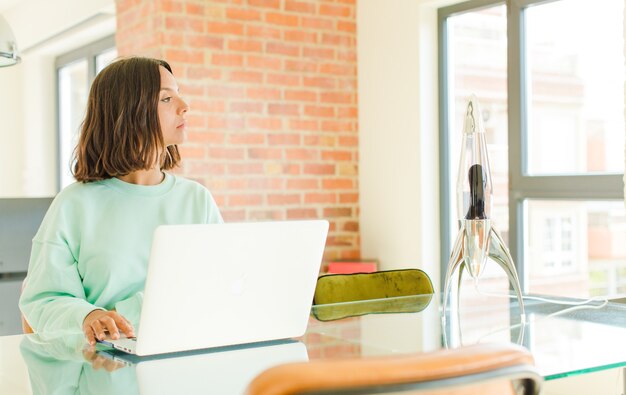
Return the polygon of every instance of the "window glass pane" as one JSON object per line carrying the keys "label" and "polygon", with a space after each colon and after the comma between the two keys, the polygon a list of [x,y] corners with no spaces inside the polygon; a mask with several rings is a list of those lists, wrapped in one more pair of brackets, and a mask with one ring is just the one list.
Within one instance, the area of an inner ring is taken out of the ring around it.
{"label": "window glass pane", "polygon": [[528,271],[529,291],[534,293],[578,297],[584,297],[602,295],[622,295],[626,293],[626,214],[623,202],[617,201],[527,200],[525,204],[525,266]]}
{"label": "window glass pane", "polygon": [[448,141],[450,177],[447,181],[451,192],[448,203],[452,221],[449,225],[453,244],[458,229],[455,187],[458,174],[463,118],[469,97],[473,94],[477,95],[482,111],[486,134],[494,194],[492,212],[492,220],[504,239],[508,241],[508,126],[507,103],[507,16],[505,4],[464,13],[448,18],[448,59],[449,71],[448,80],[450,103],[448,104],[450,128]]}
{"label": "window glass pane", "polygon": [[528,78],[528,147],[527,170],[529,174],[574,174],[598,172],[622,172],[624,164],[624,67],[623,0],[604,0],[600,2],[592,2],[584,0],[563,0],[530,7],[525,11]]}
{"label": "window glass pane", "polygon": [[86,106],[88,91],[88,64],[86,58],[62,67],[58,69],[59,77],[59,117],[60,133],[59,160],[61,172],[61,178],[60,183],[62,188],[68,185],[74,181],[71,171],[71,163],[72,153],[77,141],[80,124],[83,119]]}
{"label": "window glass pane", "polygon": [[117,56],[117,52],[116,48],[112,48],[110,49],[105,51],[101,53],[96,56],[96,74],[100,72],[100,71],[114,60]]}

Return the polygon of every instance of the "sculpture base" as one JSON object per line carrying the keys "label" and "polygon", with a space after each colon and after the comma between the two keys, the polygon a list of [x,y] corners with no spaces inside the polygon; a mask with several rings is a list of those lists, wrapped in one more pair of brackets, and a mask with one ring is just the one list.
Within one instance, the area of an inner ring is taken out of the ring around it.
{"label": "sculpture base", "polygon": [[466,267],[467,263],[464,257],[464,250],[469,251],[473,254],[477,253],[476,240],[468,240],[468,228],[484,230],[484,237],[474,237],[488,253],[488,257],[497,262],[507,275],[509,281],[517,297],[520,310],[521,322],[526,323],[524,307],[520,284],[516,269],[509,251],[498,232],[492,227],[490,227],[488,220],[462,220],[460,229],[446,270],[445,285],[443,296],[442,309],[442,322],[445,324],[448,307],[448,301],[455,272],[458,270],[458,280],[456,283],[456,301],[450,301],[450,304],[456,302],[456,308],[451,310],[458,309],[460,297],[460,292],[463,270],[467,269],[476,280],[482,271],[482,268],[479,264],[475,267]]}

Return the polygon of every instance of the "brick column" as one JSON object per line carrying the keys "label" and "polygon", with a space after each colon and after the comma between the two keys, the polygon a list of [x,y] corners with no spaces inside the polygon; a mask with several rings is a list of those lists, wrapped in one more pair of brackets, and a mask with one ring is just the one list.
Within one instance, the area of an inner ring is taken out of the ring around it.
{"label": "brick column", "polygon": [[359,258],[358,153],[355,0],[206,0],[117,0],[117,44],[120,55],[140,55],[164,58],[171,64],[182,93],[191,106],[187,141],[181,148],[183,159],[181,174],[205,184],[213,193],[227,221],[326,218],[331,224],[325,259]]}

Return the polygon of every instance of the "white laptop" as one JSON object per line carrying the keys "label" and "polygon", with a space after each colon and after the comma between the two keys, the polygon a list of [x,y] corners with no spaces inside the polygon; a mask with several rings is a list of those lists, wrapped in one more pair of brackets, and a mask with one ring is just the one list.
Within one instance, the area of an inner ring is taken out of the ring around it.
{"label": "white laptop", "polygon": [[135,338],[107,339],[103,343],[119,350],[142,356],[298,337],[305,333],[328,230],[328,222],[324,220],[257,222],[202,225],[163,225],[155,230],[146,281],[141,315]]}

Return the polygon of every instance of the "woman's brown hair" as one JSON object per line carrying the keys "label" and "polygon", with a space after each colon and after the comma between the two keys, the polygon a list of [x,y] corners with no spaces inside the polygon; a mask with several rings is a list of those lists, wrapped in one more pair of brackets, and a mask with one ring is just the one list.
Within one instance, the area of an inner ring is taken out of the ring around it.
{"label": "woman's brown hair", "polygon": [[[132,57],[115,61],[101,71],[96,77],[90,89],[85,119],[82,124],[78,143],[74,151],[75,162],[73,173],[77,181],[88,182],[126,175],[137,170],[146,170],[153,167],[156,160],[160,160],[161,169],[167,170],[177,166],[181,160],[177,145],[165,147],[157,110],[160,90],[160,65],[171,72],[171,68],[168,63],[162,60],[139,57]],[[159,153],[164,153],[163,157],[159,158]]]}

